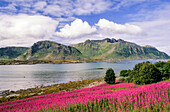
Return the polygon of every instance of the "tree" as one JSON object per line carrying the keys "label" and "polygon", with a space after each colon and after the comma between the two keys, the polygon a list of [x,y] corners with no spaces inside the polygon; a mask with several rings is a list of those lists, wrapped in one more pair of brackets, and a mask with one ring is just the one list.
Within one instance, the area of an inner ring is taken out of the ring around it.
{"label": "tree", "polygon": [[129,76],[129,75],[131,71],[130,69],[128,70],[122,70],[120,71],[120,75],[121,77],[125,77]]}
{"label": "tree", "polygon": [[169,79],[170,75],[170,62],[168,61],[169,62],[164,62],[160,61],[158,62],[157,62],[154,64],[161,73],[162,77],[162,81],[163,80]]}
{"label": "tree", "polygon": [[165,79],[169,79],[170,77],[170,61],[168,61],[164,67],[165,73],[164,71],[163,77],[165,77]]}
{"label": "tree", "polygon": [[104,81],[109,84],[114,84],[115,82],[115,77],[116,79],[114,71],[112,68],[109,68],[106,72],[106,74],[104,78]]}
{"label": "tree", "polygon": [[157,69],[155,65],[154,65],[148,61],[146,62],[136,64],[132,71],[130,75],[130,78],[131,82],[138,84],[148,84],[155,83],[162,80],[161,72]]}

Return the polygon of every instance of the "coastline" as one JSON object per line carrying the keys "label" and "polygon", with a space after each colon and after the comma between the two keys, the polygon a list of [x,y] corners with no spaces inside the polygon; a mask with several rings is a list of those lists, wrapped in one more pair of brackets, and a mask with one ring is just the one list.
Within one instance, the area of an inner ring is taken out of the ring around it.
{"label": "coastline", "polygon": [[97,62],[102,60],[0,60],[0,65],[25,65],[40,64],[62,64],[77,63],[82,63]]}
{"label": "coastline", "polygon": [[[26,65],[41,64],[62,64],[77,63],[84,63],[99,62],[111,62],[115,63],[119,62],[123,60],[129,60],[127,59],[116,59],[106,60],[102,59],[104,60],[100,59],[94,59],[90,60],[0,60],[0,65]],[[170,61],[170,59],[140,59],[143,60],[150,60],[165,61]],[[133,60],[135,60],[134,58]],[[139,60],[138,58],[137,60]]]}
{"label": "coastline", "polygon": [[170,59],[149,59],[147,60],[152,60],[163,61],[170,61]]}
{"label": "coastline", "polygon": [[22,89],[15,91],[9,90],[1,91],[0,94],[0,103],[4,102],[17,100],[26,98],[36,96],[48,94],[52,93],[63,92],[75,90],[85,88],[87,88],[99,85],[104,83],[104,79],[102,78],[99,78],[95,79],[86,79],[79,81],[71,81],[67,83],[53,84],[54,85],[43,86],[43,85],[32,88]]}

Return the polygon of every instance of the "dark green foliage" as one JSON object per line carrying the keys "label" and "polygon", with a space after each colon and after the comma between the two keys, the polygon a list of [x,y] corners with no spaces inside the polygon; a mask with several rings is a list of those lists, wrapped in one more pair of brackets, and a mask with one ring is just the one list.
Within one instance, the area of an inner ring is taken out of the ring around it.
{"label": "dark green foliage", "polygon": [[128,70],[121,70],[120,73],[121,78],[122,77],[126,77],[130,75],[131,71],[130,69]]}
{"label": "dark green foliage", "polygon": [[113,69],[111,68],[109,68],[106,72],[106,74],[104,78],[104,81],[109,84],[114,84],[115,82],[115,74]]}
{"label": "dark green foliage", "polygon": [[0,48],[0,59],[5,59],[3,60],[8,59],[13,59],[24,53],[27,49],[28,51],[28,48],[26,47],[7,47],[3,48]]}
{"label": "dark green foliage", "polygon": [[126,77],[125,76],[125,81],[126,83],[130,83],[131,81],[130,76]]}
{"label": "dark green foliage", "polygon": [[161,72],[156,68],[157,67],[148,61],[146,62],[136,64],[132,71],[130,75],[130,79],[132,83],[133,81],[133,83],[142,85],[143,84],[148,84],[155,83],[162,80]]}
{"label": "dark green foliage", "polygon": [[161,73],[162,77],[162,80],[166,80],[170,78],[170,61],[166,62],[162,62],[160,61],[158,62],[157,62],[154,64]]}

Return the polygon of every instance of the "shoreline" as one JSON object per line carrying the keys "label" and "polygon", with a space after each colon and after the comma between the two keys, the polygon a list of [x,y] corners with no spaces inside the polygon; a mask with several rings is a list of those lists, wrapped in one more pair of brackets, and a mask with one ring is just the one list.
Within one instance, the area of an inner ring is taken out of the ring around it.
{"label": "shoreline", "polygon": [[[42,64],[62,64],[77,63],[84,63],[99,62],[111,62],[115,63],[125,60],[131,60],[129,59],[113,59],[107,60],[97,59],[93,59],[91,60],[0,60],[0,65],[27,65]],[[170,61],[170,59],[140,59],[141,60],[146,60],[150,61],[148,60],[164,61]],[[138,60],[139,60],[139,59],[135,59]],[[134,58],[133,60],[135,60]]]}
{"label": "shoreline", "polygon": [[75,90],[85,88],[87,88],[99,85],[104,83],[104,79],[102,78],[99,78],[95,79],[86,79],[79,81],[71,81],[67,83],[53,84],[54,85],[43,86],[43,85],[32,88],[22,89],[15,91],[9,90],[1,91],[0,94],[0,103],[4,102],[17,100],[26,98],[36,96],[48,94],[52,93],[63,92]]}
{"label": "shoreline", "polygon": [[97,62],[100,60],[0,60],[0,65],[27,65],[42,64],[62,64],[77,63],[88,63],[93,62]]}

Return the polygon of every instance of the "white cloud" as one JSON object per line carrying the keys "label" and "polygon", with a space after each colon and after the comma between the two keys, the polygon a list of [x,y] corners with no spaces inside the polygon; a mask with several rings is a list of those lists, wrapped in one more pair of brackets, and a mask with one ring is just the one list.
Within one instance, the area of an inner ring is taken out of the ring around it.
{"label": "white cloud", "polygon": [[141,28],[139,26],[130,24],[127,23],[123,25],[121,24],[113,23],[115,22],[104,19],[100,19],[98,23],[95,25],[100,27],[99,28],[106,31],[107,32],[112,32],[118,34],[130,34],[135,35],[133,34],[137,35],[141,35],[143,33]]}
{"label": "white cloud", "polygon": [[61,37],[70,38],[74,38],[90,34],[95,32],[96,30],[97,29],[93,26],[92,28],[86,21],[84,23],[81,19],[77,19],[70,24],[72,25],[67,24],[63,27],[65,28],[60,29],[60,32],[56,32],[56,35]]}
{"label": "white cloud", "polygon": [[60,17],[64,15],[64,11],[63,10],[65,9],[61,9],[63,8],[58,5],[48,5],[44,10],[43,8],[44,13],[42,14],[49,15],[54,15],[58,17]]}
{"label": "white cloud", "polygon": [[104,11],[109,10],[111,5],[113,5],[111,4],[113,3],[108,0],[87,0],[89,1],[85,0],[77,0],[75,3],[75,9],[73,9],[73,13],[79,15],[84,15],[94,13],[100,13]]}
{"label": "white cloud", "polygon": [[[143,30],[137,25],[132,25],[132,23],[120,24],[114,23],[113,21],[109,21],[105,19],[100,19],[96,25],[95,26],[91,26],[86,22],[83,23],[83,21],[79,19],[77,19],[70,24],[72,25],[65,25],[65,27],[61,29],[60,28],[60,32],[56,32],[56,36],[58,36],[53,38],[53,39],[59,42],[66,44],[75,44],[81,42],[83,42],[88,39],[92,39],[92,40],[108,38],[114,38],[118,39],[120,38],[124,38],[128,41],[131,41],[130,37],[134,37],[139,36],[144,34]],[[86,24],[86,25],[83,24],[87,23]],[[127,37],[129,38],[126,38]]]}
{"label": "white cloud", "polygon": [[36,42],[38,40],[42,40],[49,39],[54,33],[58,24],[58,21],[56,21],[49,17],[42,16],[36,15],[33,16],[22,14],[18,15],[1,15],[0,18],[0,46],[10,46],[19,44],[24,46],[25,44],[23,43],[30,43],[31,46],[32,42]]}
{"label": "white cloud", "polygon": [[47,4],[45,1],[42,1],[35,3],[33,6],[35,10],[39,10],[39,11],[43,9],[44,9]]}
{"label": "white cloud", "polygon": [[117,10],[123,7],[129,7],[140,3],[145,2],[152,1],[150,2],[159,1],[157,0],[117,0],[118,3],[114,6],[113,7],[114,10]]}
{"label": "white cloud", "polygon": [[170,25],[170,20],[164,19],[158,19],[160,20],[146,21],[142,22],[138,22],[132,23],[137,25],[139,26],[147,32],[147,35],[143,36],[134,37],[133,40],[139,44],[142,45],[150,45],[154,46],[160,50],[165,52],[169,54],[170,56],[170,36],[169,38],[170,32],[169,33],[170,29],[169,27]]}
{"label": "white cloud", "polygon": [[147,34],[148,35],[142,36],[137,36],[125,37],[125,39],[128,38],[132,39],[130,40],[137,43],[140,45],[148,45],[146,44],[153,46],[157,48],[161,51],[165,52],[170,55],[170,36],[169,38],[170,32],[169,33],[170,29],[170,3],[165,3],[167,2],[163,3],[158,6],[153,10],[148,11],[147,9],[141,9],[137,14],[129,15],[130,19],[131,17],[133,21],[137,21],[136,22],[130,23],[141,27]]}
{"label": "white cloud", "polygon": [[[63,16],[68,17],[72,17],[76,15],[88,15],[92,13],[94,14],[103,12],[110,9],[110,5],[111,6],[113,2],[110,2],[110,0],[56,0],[58,1],[52,0],[44,0],[40,1],[34,0],[6,0],[9,4],[9,6],[7,7],[0,7],[3,10],[8,10],[6,11],[13,13],[11,14],[19,13],[23,13],[32,14],[39,13],[39,11],[43,12],[40,14],[45,15],[56,17],[60,17]],[[20,7],[16,9],[15,8],[15,7]]]}
{"label": "white cloud", "polygon": [[125,17],[129,18],[134,21],[152,21],[154,20],[165,19],[163,20],[168,19],[169,21],[170,15],[170,3],[162,3],[153,10],[149,10],[145,8],[141,8],[138,12],[139,13],[133,14],[129,14]]}
{"label": "white cloud", "polygon": [[47,7],[43,9],[44,13],[42,14],[57,16],[57,17],[66,16],[68,17],[76,15],[87,15],[93,13],[100,13],[104,11],[109,10],[110,7],[112,3],[107,0],[88,0],[90,1],[84,0],[78,0],[74,1],[66,0],[60,0],[58,1],[51,1],[49,5],[47,5]]}
{"label": "white cloud", "polygon": [[7,9],[8,13],[12,13],[17,11],[17,10],[14,5],[15,4],[9,4],[8,6],[4,7],[0,7],[0,10],[3,10],[1,11],[5,10],[6,11]]}

